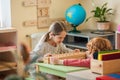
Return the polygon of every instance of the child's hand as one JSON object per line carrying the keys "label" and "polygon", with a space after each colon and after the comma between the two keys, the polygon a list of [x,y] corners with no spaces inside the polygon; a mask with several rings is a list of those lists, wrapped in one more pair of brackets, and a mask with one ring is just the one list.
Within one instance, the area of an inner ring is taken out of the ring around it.
{"label": "child's hand", "polygon": [[59,59],[55,57],[51,57],[50,60],[50,64],[59,64]]}
{"label": "child's hand", "polygon": [[45,57],[49,57],[53,55],[50,53],[48,53],[43,56]]}
{"label": "child's hand", "polygon": [[78,49],[74,49],[74,52],[80,52],[80,50]]}

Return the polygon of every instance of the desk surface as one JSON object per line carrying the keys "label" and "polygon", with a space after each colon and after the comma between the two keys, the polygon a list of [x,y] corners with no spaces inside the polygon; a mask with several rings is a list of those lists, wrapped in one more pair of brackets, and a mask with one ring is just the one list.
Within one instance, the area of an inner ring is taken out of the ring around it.
{"label": "desk surface", "polygon": [[89,68],[81,67],[74,67],[70,66],[56,65],[49,64],[41,63],[36,63],[37,67],[38,66],[40,71],[43,72],[55,75],[62,77],[66,77],[66,73],[78,71],[85,70]]}
{"label": "desk surface", "polygon": [[68,73],[67,74],[66,80],[96,80],[96,77],[101,76],[98,74],[92,73],[91,70],[82,70],[84,71],[79,71]]}

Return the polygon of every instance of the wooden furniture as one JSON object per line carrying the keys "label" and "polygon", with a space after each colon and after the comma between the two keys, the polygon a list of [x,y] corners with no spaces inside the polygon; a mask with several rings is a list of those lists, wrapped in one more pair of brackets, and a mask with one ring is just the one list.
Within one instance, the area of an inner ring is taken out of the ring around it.
{"label": "wooden furniture", "polygon": [[92,59],[91,62],[91,70],[92,72],[104,75],[109,74],[120,72],[120,67],[119,69],[120,65],[120,59],[116,59],[112,60],[103,61]]}
{"label": "wooden furniture", "polygon": [[[6,75],[6,74],[18,71],[16,70],[17,68],[17,64],[14,57],[16,54],[15,54],[17,51],[17,33],[16,29],[10,29],[12,28],[8,29],[0,29],[0,76]],[[10,71],[11,70],[13,71]],[[4,73],[5,71],[5,74]]]}
{"label": "wooden furniture", "polygon": [[120,49],[120,31],[116,31],[116,38],[115,36],[116,46],[115,45],[116,49]]}
{"label": "wooden furniture", "polygon": [[61,60],[66,59],[85,59],[86,57],[86,56],[85,52],[78,52],[74,53],[67,53],[59,54],[61,53],[57,54],[52,54],[52,56],[49,56],[43,58],[43,62],[49,64],[53,64],[50,62],[50,58],[53,57],[55,57]]}
{"label": "wooden furniture", "polygon": [[113,46],[114,49],[115,45],[115,33],[113,31],[107,32],[98,31],[92,30],[81,30],[81,33],[67,33],[67,35],[63,42],[64,42],[65,45],[71,48],[78,48],[86,50],[87,48],[86,47],[86,43],[91,39],[95,37],[102,37],[106,38],[110,40]]}
{"label": "wooden furniture", "polygon": [[96,74],[91,72],[91,70],[82,70],[84,71],[79,71],[67,73],[67,75],[66,80],[96,80],[96,77],[101,76],[100,74]]}
{"label": "wooden furniture", "polygon": [[37,68],[36,71],[39,72],[43,72],[51,74],[58,76],[63,77],[65,78],[67,73],[78,71],[85,70],[89,68],[81,67],[74,67],[70,66],[56,65],[49,64],[41,63],[36,63]]}

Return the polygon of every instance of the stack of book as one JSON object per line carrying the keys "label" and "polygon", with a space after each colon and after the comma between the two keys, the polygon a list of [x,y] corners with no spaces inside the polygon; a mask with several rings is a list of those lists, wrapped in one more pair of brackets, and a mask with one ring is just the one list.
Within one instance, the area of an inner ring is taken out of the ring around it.
{"label": "stack of book", "polygon": [[115,74],[110,74],[102,76],[96,77],[96,80],[120,80],[120,73],[113,73]]}

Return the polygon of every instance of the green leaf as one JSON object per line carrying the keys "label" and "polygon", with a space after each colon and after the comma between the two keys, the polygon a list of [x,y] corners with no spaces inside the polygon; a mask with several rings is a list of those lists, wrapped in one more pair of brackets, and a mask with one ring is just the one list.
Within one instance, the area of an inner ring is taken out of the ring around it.
{"label": "green leaf", "polygon": [[103,8],[102,12],[101,10],[101,15],[105,15],[105,13],[107,9],[108,8]]}
{"label": "green leaf", "polygon": [[96,8],[90,12],[94,14],[93,15],[92,17],[86,19],[87,22],[90,18],[91,18],[94,17],[92,18],[97,18],[95,19],[103,22],[106,21],[107,21],[107,16],[109,15],[113,15],[112,9],[113,10],[112,8],[108,8],[107,5],[108,3],[107,2],[105,3],[101,6],[94,7]]}

